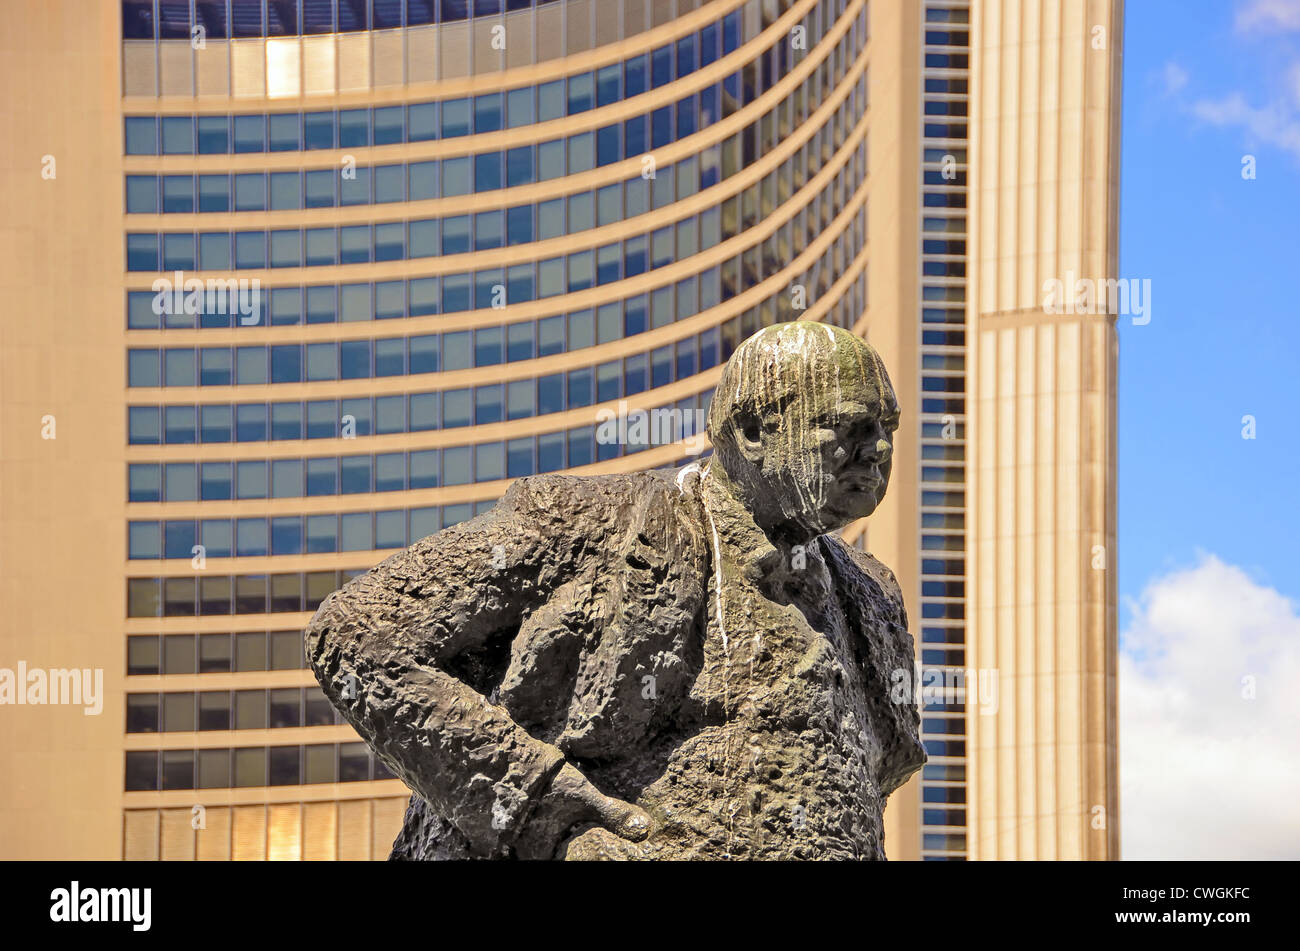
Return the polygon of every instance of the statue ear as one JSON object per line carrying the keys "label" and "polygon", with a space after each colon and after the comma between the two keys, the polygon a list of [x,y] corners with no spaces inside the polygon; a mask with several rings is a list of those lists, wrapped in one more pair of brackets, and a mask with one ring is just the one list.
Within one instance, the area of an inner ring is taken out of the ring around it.
{"label": "statue ear", "polygon": [[764,458],[763,429],[762,424],[756,415],[748,412],[740,412],[733,418],[733,428],[737,450],[746,461],[757,467],[761,467]]}

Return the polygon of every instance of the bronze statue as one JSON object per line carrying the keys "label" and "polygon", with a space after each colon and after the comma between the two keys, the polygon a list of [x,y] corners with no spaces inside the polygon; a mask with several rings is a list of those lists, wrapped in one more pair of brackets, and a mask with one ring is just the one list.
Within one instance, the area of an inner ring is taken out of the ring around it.
{"label": "bronze statue", "polygon": [[722,371],[707,419],[714,454],[679,471],[591,477],[548,475],[517,480],[490,512],[421,540],[327,598],[306,631],[307,655],[326,694],[383,761],[415,791],[392,858],[884,859],[881,813],[887,797],[925,761],[915,704],[891,702],[890,682],[913,673],[913,646],[898,585],[887,567],[828,533],[874,511],[887,487],[899,410],[884,366],[872,347],[844,330],[808,321],[769,326],[741,344]]}

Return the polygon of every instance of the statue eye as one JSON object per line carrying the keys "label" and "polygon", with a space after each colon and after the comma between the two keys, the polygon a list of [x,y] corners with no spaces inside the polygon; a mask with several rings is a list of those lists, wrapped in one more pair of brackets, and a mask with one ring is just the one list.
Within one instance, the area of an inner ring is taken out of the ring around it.
{"label": "statue eye", "polygon": [[760,429],[757,422],[750,420],[744,426],[742,431],[746,440],[750,442],[758,442],[760,438]]}

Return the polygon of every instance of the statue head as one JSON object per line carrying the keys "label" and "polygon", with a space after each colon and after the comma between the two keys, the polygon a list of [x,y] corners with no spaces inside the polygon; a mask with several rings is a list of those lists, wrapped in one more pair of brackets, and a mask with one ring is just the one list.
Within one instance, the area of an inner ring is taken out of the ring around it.
{"label": "statue head", "polygon": [[807,320],[768,326],[742,343],[724,367],[709,411],[708,430],[716,461],[736,494],[766,533],[796,544],[873,513],[885,493],[891,471],[892,437],[898,426],[899,408],[881,357],[865,341],[843,329]]}

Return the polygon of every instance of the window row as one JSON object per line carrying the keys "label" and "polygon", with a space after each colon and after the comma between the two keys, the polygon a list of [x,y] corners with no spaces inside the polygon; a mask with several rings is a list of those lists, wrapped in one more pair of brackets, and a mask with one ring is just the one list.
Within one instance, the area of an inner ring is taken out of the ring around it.
{"label": "window row", "polygon": [[[278,556],[404,548],[418,540],[490,507],[492,503],[483,503],[323,515],[194,520],[132,521],[128,524],[128,556],[133,559],[186,559],[202,567],[208,558]],[[238,598],[227,577],[203,575],[199,587],[200,614],[228,615],[242,612],[234,609]],[[272,611],[308,610],[303,589],[286,584],[285,591],[272,592]]]}
{"label": "window row", "polygon": [[[793,225],[786,225],[763,242],[709,270],[655,290],[601,306],[532,321],[439,334],[268,346],[129,348],[127,376],[129,387],[186,387],[305,382],[410,375],[483,367],[576,351],[662,327],[710,309],[778,273],[794,239]],[[374,284],[326,285],[303,288],[278,288],[267,294],[273,317],[284,319],[305,313],[309,324],[343,317],[345,322],[364,320],[405,302],[406,281]],[[772,320],[792,319],[797,309],[816,301],[860,253],[865,236],[862,213],[850,226],[842,230],[811,269],[752,309],[772,314]],[[148,301],[148,292],[128,292],[128,313],[139,312]],[[426,293],[425,281],[447,286],[446,278],[410,281],[412,298]],[[496,284],[481,289],[487,294],[506,285]]]}
{"label": "window row", "polygon": [[[393,492],[521,477],[587,465],[703,434],[708,393],[655,409],[649,418],[656,426],[630,426],[624,438],[611,438],[611,428],[591,425],[560,432],[460,447],[360,455],[225,462],[131,463],[128,467],[128,497],[131,502],[172,502],[293,498]],[[164,536],[142,530],[139,539],[132,532],[132,557],[158,558]],[[173,557],[189,557],[188,548],[177,541]]]}
{"label": "window row", "polygon": [[385,29],[437,23],[446,23],[528,9],[556,0],[228,0],[187,0],[122,0],[122,35],[124,39],[190,39],[193,29],[201,27],[208,39],[305,35]]}
{"label": "window row", "polygon": [[[127,674],[131,676],[169,674],[217,673],[305,669],[302,630],[199,634],[132,635],[127,638]],[[362,571],[342,572],[343,583]],[[317,583],[334,582],[334,572],[325,572],[330,577]]]}
{"label": "window row", "polygon": [[128,693],[126,699],[126,733],[145,733],[290,728],[333,725],[344,722],[318,686],[267,689],[169,692],[161,693]]}
{"label": "window row", "polygon": [[[321,602],[344,583],[367,569],[340,572],[329,570],[301,573],[245,575],[189,575],[181,577],[133,577],[127,579],[127,617],[132,618],[183,617],[238,615],[258,615],[271,613],[315,611]],[[455,513],[463,521],[474,516],[473,505],[466,503]],[[229,609],[233,593],[233,612]],[[495,503],[483,503],[485,509]]]}
{"label": "window row", "polygon": [[[775,147],[780,124],[762,119],[722,143],[672,165],[654,169],[653,178],[642,177],[539,203],[456,216],[328,227],[226,232],[128,232],[125,244],[127,271],[228,270],[337,265],[460,254],[557,238],[626,220],[684,199],[729,178],[755,161],[761,150],[756,134]],[[856,92],[843,102],[835,118],[818,129],[786,162],[744,192],[711,209],[736,230],[722,232],[721,240],[740,232],[761,205],[766,218],[828,164],[862,114],[866,96]],[[266,205],[267,177],[259,173],[246,175],[163,176],[161,188],[166,208],[169,191],[175,191],[173,208],[191,209],[196,181],[201,194],[208,181],[215,192],[213,207],[226,207],[223,189],[233,180],[237,202],[241,182],[246,179],[249,206]],[[841,170],[827,191],[850,194],[865,175],[865,148]],[[157,197],[154,178],[128,175],[127,189],[140,191],[139,197],[128,196],[128,205],[152,208]],[[273,173],[290,192],[298,186],[299,172]],[[365,168],[350,182],[369,193],[371,177]],[[325,176],[332,188],[336,172],[307,172],[304,177]],[[395,188],[401,187],[403,166],[393,166]],[[865,76],[856,89],[865,91]]]}
{"label": "window row", "polygon": [[211,789],[364,781],[394,778],[393,774],[375,757],[363,742],[350,743],[274,746],[270,747],[169,750],[157,751],[128,751],[125,755],[125,788],[127,792],[136,791]]}
{"label": "window row", "polygon": [[[158,278],[151,290],[126,292],[127,329],[255,327],[362,321],[502,308],[631,278],[690,257],[736,237],[772,215],[791,195],[777,170],[748,190],[698,214],[621,242],[564,256],[466,273],[369,283],[261,287],[236,281]],[[700,310],[718,303],[709,288],[720,283],[723,301],[785,268],[798,250],[825,232],[865,177],[865,144],[831,182],[764,240],[699,276],[703,300],[682,302]],[[170,270],[185,270],[195,253],[203,271],[211,254],[228,252],[231,233],[166,234],[161,248]],[[500,212],[483,213],[433,222],[438,247],[447,247],[449,225],[457,221],[452,240],[478,243],[488,220],[500,223]],[[854,234],[842,253],[856,256],[865,237],[865,211],[853,222]],[[346,226],[341,232],[360,230],[360,246],[387,227],[402,228],[403,224]],[[336,251],[334,228],[282,232],[292,238],[322,233],[324,242]],[[233,235],[236,247],[243,234],[252,235],[260,255],[267,252],[261,231]],[[645,295],[628,299],[624,305],[633,311],[646,309]],[[448,253],[462,253],[469,244],[455,244]],[[696,313],[678,306],[677,319]],[[212,251],[207,244],[215,243],[223,252]],[[665,299],[669,288],[655,292]],[[829,253],[840,253],[838,242]]]}
{"label": "window row", "polygon": [[[247,153],[364,147],[436,140],[497,131],[561,119],[629,99],[683,78],[738,49],[743,44],[741,11],[735,11],[672,43],[605,67],[544,83],[474,96],[383,107],[284,113],[187,116],[134,115],[125,117],[124,142],[127,155]],[[790,43],[783,37],[727,79],[735,100],[748,104],[785,76],[795,61]],[[810,49],[830,30],[845,1],[835,0],[835,14],[810,17],[805,28]]]}

